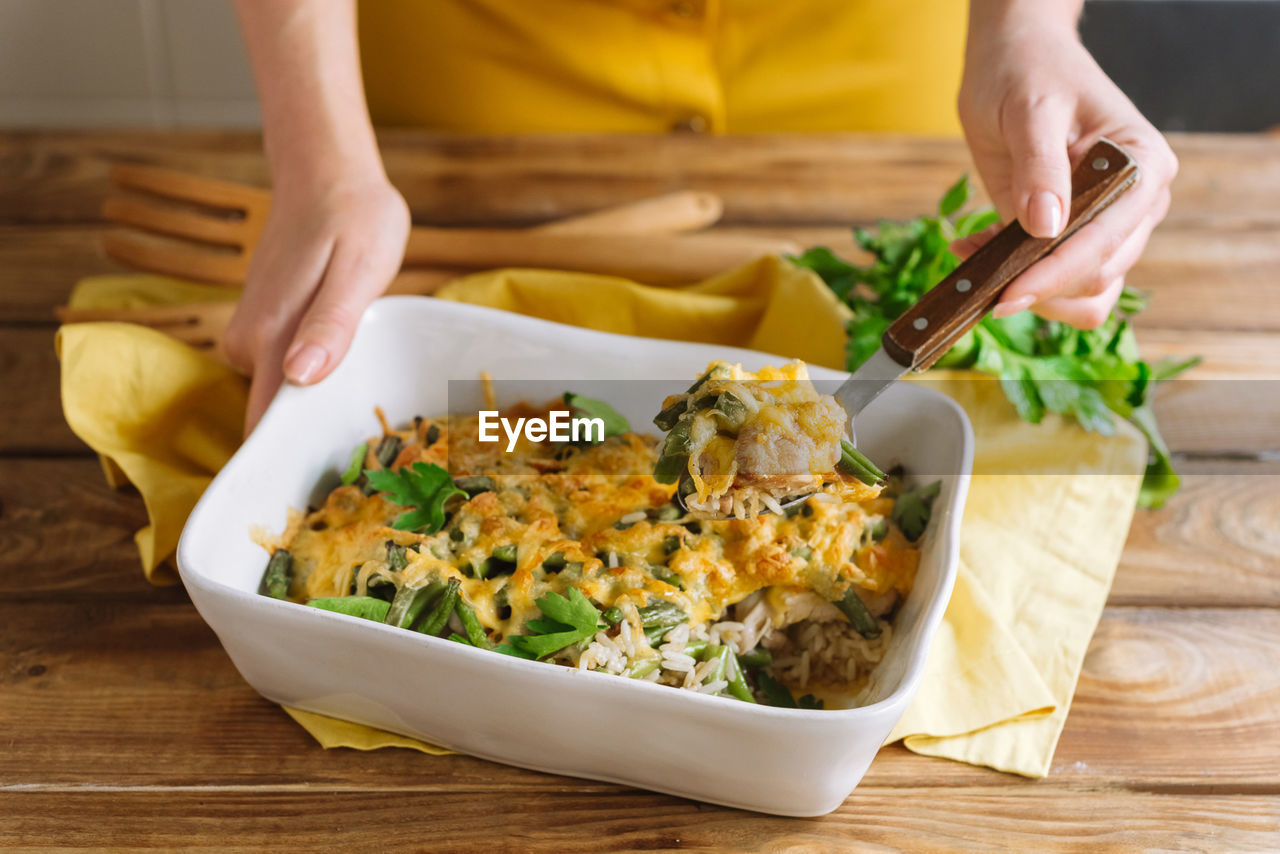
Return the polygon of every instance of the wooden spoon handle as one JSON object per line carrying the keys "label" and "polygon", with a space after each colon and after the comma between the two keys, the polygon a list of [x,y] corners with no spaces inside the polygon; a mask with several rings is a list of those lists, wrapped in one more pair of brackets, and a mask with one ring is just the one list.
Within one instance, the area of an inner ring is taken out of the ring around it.
{"label": "wooden spoon handle", "polygon": [[574,216],[533,227],[532,231],[580,234],[612,233],[625,234],[690,232],[709,227],[719,220],[723,212],[723,203],[716,194],[704,191],[683,190]]}
{"label": "wooden spoon handle", "polygon": [[1057,238],[1031,238],[1017,221],[1011,222],[901,316],[886,331],[881,342],[889,356],[902,365],[921,371],[927,369],[995,305],[1006,286],[1109,206],[1137,182],[1139,175],[1136,161],[1119,146],[1103,138],[1092,147],[1073,171],[1070,213],[1067,224]]}

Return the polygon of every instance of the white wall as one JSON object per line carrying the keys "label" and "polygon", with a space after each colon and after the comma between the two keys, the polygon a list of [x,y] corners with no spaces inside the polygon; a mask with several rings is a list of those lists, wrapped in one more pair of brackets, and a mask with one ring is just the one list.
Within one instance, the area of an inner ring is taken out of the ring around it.
{"label": "white wall", "polygon": [[253,82],[229,0],[0,0],[0,127],[257,127],[259,118]]}

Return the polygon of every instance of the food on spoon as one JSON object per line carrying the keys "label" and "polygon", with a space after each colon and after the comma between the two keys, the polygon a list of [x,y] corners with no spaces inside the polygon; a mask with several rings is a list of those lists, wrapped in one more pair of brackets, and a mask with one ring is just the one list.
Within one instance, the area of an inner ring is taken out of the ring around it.
{"label": "food on spoon", "polygon": [[782,504],[790,498],[816,493],[855,501],[872,496],[885,475],[845,438],[849,417],[833,396],[820,394],[810,381],[805,363],[798,361],[749,373],[738,365],[715,360],[685,393],[668,397],[653,422],[668,434],[654,472],[659,482],[676,484],[687,508],[704,518],[749,517],[764,511],[782,512]]}

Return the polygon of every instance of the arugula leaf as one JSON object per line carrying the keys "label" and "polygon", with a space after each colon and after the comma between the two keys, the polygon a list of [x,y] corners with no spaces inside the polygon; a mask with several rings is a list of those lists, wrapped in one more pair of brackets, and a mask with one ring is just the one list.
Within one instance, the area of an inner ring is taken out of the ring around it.
{"label": "arugula leaf", "polygon": [[909,540],[913,542],[919,539],[924,532],[930,518],[932,505],[940,491],[942,481],[936,481],[930,484],[912,487],[903,492],[894,502],[891,518]]}
{"label": "arugula leaf", "polygon": [[[1086,429],[1105,435],[1114,434],[1116,416],[1130,421],[1148,438],[1150,455],[1139,500],[1140,507],[1158,508],[1177,490],[1179,482],[1150,406],[1154,386],[1194,366],[1199,360],[1163,360],[1152,365],[1142,360],[1128,319],[1146,307],[1145,296],[1126,287],[1109,319],[1096,330],[1080,330],[1024,312],[1000,320],[987,316],[936,363],[937,368],[970,368],[998,377],[1006,396],[1023,419],[1037,424],[1047,411],[1074,418]],[[961,213],[971,194],[967,175],[945,192],[935,216],[922,216],[904,223],[881,222],[875,230],[855,229],[855,240],[874,257],[868,266],[851,265],[824,247],[815,247],[789,260],[816,273],[853,311],[848,327],[846,369],[853,371],[878,350],[885,330],[927,291],[959,265],[959,259],[948,249],[951,241],[983,230],[999,220],[989,207]]]}
{"label": "arugula leaf", "polygon": [[438,532],[445,522],[444,503],[455,495],[467,496],[466,492],[457,488],[446,470],[435,464],[416,462],[411,466],[393,470],[387,469],[365,470],[366,478],[373,489],[385,493],[394,504],[411,509],[397,518],[391,526],[396,529],[430,533]]}
{"label": "arugula leaf", "polygon": [[600,611],[593,606],[578,589],[570,587],[566,596],[549,591],[534,602],[544,616],[528,621],[525,627],[527,634],[507,637],[507,642],[496,647],[498,651],[519,657],[533,659],[545,658],[569,646],[591,638],[600,629],[606,628],[601,619]]}
{"label": "arugula leaf", "polygon": [[565,403],[576,413],[582,417],[602,419],[604,427],[604,438],[620,435],[630,431],[629,421],[614,409],[611,405],[604,401],[590,398],[574,393],[566,391],[563,396]]}
{"label": "arugula leaf", "polygon": [[384,622],[390,607],[390,603],[381,599],[365,596],[346,596],[342,597],[324,597],[308,599],[306,606],[330,611],[377,622]]}

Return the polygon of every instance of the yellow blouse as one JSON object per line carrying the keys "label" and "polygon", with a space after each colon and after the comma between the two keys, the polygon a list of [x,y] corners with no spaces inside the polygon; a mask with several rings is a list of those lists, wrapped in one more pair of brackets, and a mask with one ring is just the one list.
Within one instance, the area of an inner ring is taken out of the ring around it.
{"label": "yellow blouse", "polygon": [[954,104],[961,70],[967,3],[963,0],[362,0],[359,5],[359,32],[365,83],[372,115],[378,124],[478,132],[657,132],[678,129],[718,132],[877,131],[951,135],[959,133]]}

